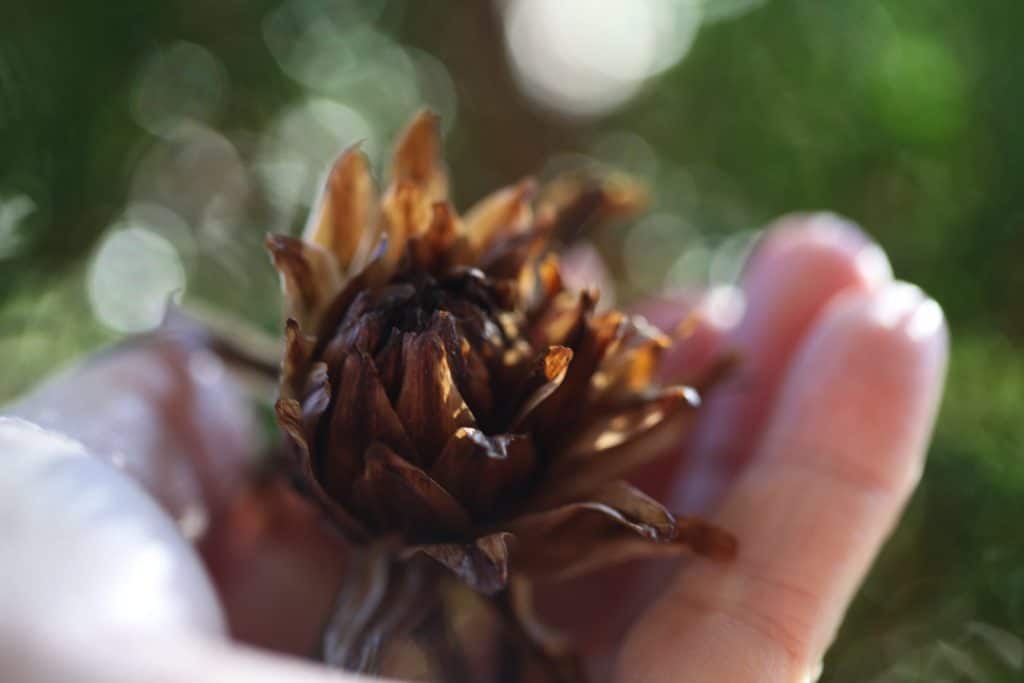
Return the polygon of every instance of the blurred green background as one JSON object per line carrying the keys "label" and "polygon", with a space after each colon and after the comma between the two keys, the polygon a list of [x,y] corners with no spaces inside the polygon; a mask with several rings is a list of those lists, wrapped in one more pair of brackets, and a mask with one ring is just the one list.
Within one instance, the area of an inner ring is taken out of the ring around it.
{"label": "blurred green background", "polygon": [[460,205],[524,174],[590,158],[637,173],[653,187],[653,212],[638,223],[595,235],[627,299],[637,293],[729,284],[755,230],[782,212],[829,208],[862,223],[887,250],[900,277],[920,283],[944,305],[955,338],[948,391],[923,484],[826,660],[824,681],[1024,681],[1024,415],[1018,412],[1023,391],[1024,269],[1016,266],[1024,247],[1024,50],[1019,49],[1024,4],[999,0],[947,3],[921,0],[539,0],[400,2],[396,0],[144,0],[5,3],[0,24],[0,387],[0,400],[12,397],[54,368],[113,339],[157,324],[168,297],[204,303],[274,331],[278,321],[277,282],[261,249],[264,232],[298,230],[318,177],[338,149],[359,139],[378,162],[407,116],[424,103],[442,113]]}

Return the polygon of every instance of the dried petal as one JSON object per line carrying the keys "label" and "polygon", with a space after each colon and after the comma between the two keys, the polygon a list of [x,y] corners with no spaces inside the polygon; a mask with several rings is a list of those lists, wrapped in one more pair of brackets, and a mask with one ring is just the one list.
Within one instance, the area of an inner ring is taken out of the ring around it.
{"label": "dried petal", "polygon": [[573,357],[573,353],[571,349],[561,346],[551,346],[547,351],[537,362],[533,371],[527,378],[524,387],[520,392],[523,399],[516,409],[515,417],[511,420],[510,429],[519,430],[530,417],[534,411],[560,387],[565,378]]}
{"label": "dried petal", "polygon": [[353,488],[353,499],[360,510],[374,518],[379,529],[402,532],[407,538],[457,538],[466,534],[470,527],[470,517],[462,506],[441,486],[422,470],[401,457],[382,443],[376,442],[365,452],[365,469]]}
{"label": "dried petal", "polygon": [[456,384],[478,422],[485,424],[493,409],[493,397],[490,385],[490,374],[487,367],[467,339],[458,328],[453,316],[446,311],[436,311],[431,322],[430,329],[438,335],[445,348],[450,369]]}
{"label": "dried petal", "polygon": [[611,347],[592,380],[591,405],[597,409],[621,396],[641,392],[651,386],[654,381],[663,353],[671,344],[671,339],[640,316],[628,318],[626,330],[619,341]]}
{"label": "dried petal", "polygon": [[370,443],[379,441],[411,458],[416,459],[416,449],[395,412],[373,366],[372,360],[364,353],[355,352],[345,356],[337,383],[326,443],[319,465],[326,490],[344,500],[347,496],[352,482],[363,470],[363,453]]}
{"label": "dried petal", "polygon": [[623,314],[613,311],[595,317],[584,325],[579,340],[572,344],[574,355],[566,377],[556,391],[539,409],[537,429],[544,433],[546,440],[553,443],[564,443],[567,437],[565,425],[574,424],[585,411],[591,378],[602,362],[609,347],[621,337],[625,328]]}
{"label": "dried petal", "polygon": [[498,237],[511,235],[523,231],[531,224],[532,214],[530,203],[536,190],[536,183],[531,179],[527,179],[514,186],[503,188],[482,199],[467,212],[464,220],[465,232],[473,248],[479,253],[492,244]]}
{"label": "dried petal", "polygon": [[409,240],[427,231],[431,226],[434,214],[432,198],[420,187],[407,181],[393,187],[386,194],[382,201],[381,211],[382,231],[388,238],[388,246],[383,259],[388,268],[393,268],[398,265],[407,247]]}
{"label": "dried petal", "polygon": [[396,407],[397,413],[408,432],[418,446],[422,464],[427,467],[436,459],[452,434],[462,427],[475,426],[475,419],[454,381],[448,362],[443,343],[435,332],[405,335],[402,348],[403,380]]}
{"label": "dried petal", "polygon": [[562,239],[570,239],[589,226],[635,215],[648,201],[647,193],[637,181],[623,174],[608,174],[602,177],[576,172],[570,172],[558,177],[546,186],[540,204],[541,208],[553,230]]}
{"label": "dried petal", "polygon": [[448,185],[447,176],[441,156],[441,146],[439,128],[439,118],[430,111],[420,111],[413,120],[400,139],[395,151],[391,179],[392,184],[411,183],[422,189],[431,201],[443,200],[447,195]]}
{"label": "dried petal", "polygon": [[486,594],[494,594],[504,589],[508,583],[510,546],[514,539],[513,535],[506,532],[499,532],[480,537],[473,544],[441,544],[418,546],[415,551],[431,557],[454,573],[457,577],[476,591]]}
{"label": "dried petal", "polygon": [[320,247],[283,235],[268,235],[266,242],[274,264],[281,275],[283,285],[288,302],[289,316],[296,319],[304,329],[316,329],[321,315],[340,288],[341,279],[336,260],[331,254]]}
{"label": "dried petal", "polygon": [[490,437],[473,428],[461,428],[452,436],[430,470],[432,476],[448,491],[473,512],[486,517],[493,517],[499,502],[518,489],[532,473],[535,462],[535,452],[529,438],[523,435],[507,434]]}
{"label": "dried petal", "polygon": [[623,476],[647,462],[664,455],[674,446],[682,443],[682,435],[693,421],[678,418],[681,413],[695,414],[700,402],[695,390],[688,387],[672,387],[661,391],[650,397],[636,397],[619,412],[595,416],[569,439],[566,449],[555,459],[545,486],[537,495],[539,499],[548,500],[554,498],[562,500],[593,489],[603,483]]}
{"label": "dried petal", "polygon": [[340,267],[346,270],[371,225],[376,211],[376,192],[366,156],[355,146],[345,151],[335,162],[328,175],[318,200],[311,214],[303,235],[303,240],[321,247],[334,255]]}
{"label": "dried petal", "polygon": [[285,325],[285,350],[281,364],[281,398],[297,398],[301,392],[304,376],[312,356],[315,340],[302,334],[298,322],[289,317]]}
{"label": "dried petal", "polygon": [[319,480],[314,472],[309,444],[303,423],[302,410],[298,402],[293,399],[279,399],[275,405],[275,413],[285,438],[286,450],[290,456],[293,467],[298,472],[300,485],[318,503],[323,507],[332,521],[350,538],[356,541],[367,540],[368,533],[364,525],[336,500],[329,496],[319,483]]}
{"label": "dried petal", "polygon": [[517,538],[517,550],[514,560],[516,569],[532,577],[550,580],[563,580],[607,566],[638,558],[674,555],[686,549],[698,550],[726,559],[734,550],[734,543],[728,534],[700,520],[687,519],[682,525],[662,506],[638,490],[622,482],[616,482],[598,491],[585,502],[577,502],[520,517],[506,526]]}
{"label": "dried petal", "polygon": [[424,233],[411,238],[407,244],[406,263],[404,267],[413,270],[427,272],[435,270],[447,262],[447,255],[458,235],[457,218],[451,205],[446,202],[435,202],[432,206],[432,218]]}

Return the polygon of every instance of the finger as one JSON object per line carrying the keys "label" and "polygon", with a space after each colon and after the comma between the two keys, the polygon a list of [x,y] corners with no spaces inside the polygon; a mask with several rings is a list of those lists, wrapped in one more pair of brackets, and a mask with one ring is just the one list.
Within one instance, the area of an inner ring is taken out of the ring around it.
{"label": "finger", "polygon": [[703,417],[689,447],[688,466],[678,475],[679,486],[672,499],[677,506],[694,512],[707,509],[749,457],[763,429],[765,418],[794,352],[827,305],[841,291],[869,291],[891,280],[891,270],[882,250],[854,226],[828,213],[785,217],[769,230],[755,251],[742,277],[741,288],[746,301],[744,316],[722,344],[740,355],[739,365],[727,381],[713,389],[703,409]]}
{"label": "finger", "polygon": [[20,683],[157,683],[373,683],[389,683],[384,679],[352,675],[297,659],[266,654],[250,648],[205,639],[173,638],[158,639],[119,633],[116,641],[98,639],[93,644],[74,643],[62,650],[61,656],[54,656],[52,645],[46,656],[34,661],[31,668],[4,670]]}
{"label": "finger", "polygon": [[232,498],[259,448],[259,431],[241,387],[226,370],[224,364],[194,337],[184,333],[158,333],[112,349],[54,377],[7,410],[11,413],[75,439],[137,480],[195,535],[203,530],[204,523]]}
{"label": "finger", "polygon": [[[70,640],[90,638],[93,632],[106,629],[157,631],[164,633],[200,632],[213,635],[224,633],[223,619],[213,590],[196,555],[166,513],[133,482],[91,455],[79,444],[16,419],[0,418],[0,526],[4,530],[0,537],[0,642],[53,646]],[[20,648],[12,645],[6,656],[17,656]]]}
{"label": "finger", "polygon": [[[746,312],[737,326],[735,316],[737,292],[726,289],[709,292],[708,296],[646,301],[636,310],[667,330],[688,318],[696,323],[691,336],[670,351],[665,361],[669,381],[697,376],[725,349],[739,350],[741,367],[721,386],[714,388],[703,408],[699,428],[675,453],[656,460],[630,478],[660,500],[668,500],[675,509],[690,512],[705,512],[741,463],[760,430],[764,410],[770,404],[792,353],[830,301],[843,291],[866,291],[892,277],[883,253],[854,227],[828,214],[786,217],[768,230],[744,272],[741,297],[746,300]],[[554,623],[570,631],[592,650],[607,650],[619,640],[639,611],[659,593],[677,566],[675,561],[611,568],[591,577],[542,591],[549,608],[544,611]],[[608,595],[615,595],[614,608],[608,610]]]}
{"label": "finger", "polygon": [[626,647],[620,668],[620,681],[675,681],[685,672],[691,680],[726,681],[802,681],[816,668],[855,590],[918,480],[940,395],[947,353],[946,332],[939,307],[908,285],[896,284],[871,294],[853,293],[837,300],[797,355],[791,376],[782,389],[761,447],[724,502],[717,522],[737,534],[741,552],[734,563],[725,567],[696,563],[680,575],[673,587],[642,620]]}
{"label": "finger", "polygon": [[181,536],[172,519],[136,483],[85,450],[81,444],[17,419],[0,417],[0,528],[0,586],[0,667],[5,679],[22,683],[169,682],[221,683],[279,681],[338,683],[365,680],[285,658],[269,656],[229,643],[215,593],[193,548]]}

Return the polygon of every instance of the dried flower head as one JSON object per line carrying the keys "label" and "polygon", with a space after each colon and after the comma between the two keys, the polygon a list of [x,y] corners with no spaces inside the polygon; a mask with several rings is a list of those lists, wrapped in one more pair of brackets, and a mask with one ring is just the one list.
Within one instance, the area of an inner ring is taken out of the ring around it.
{"label": "dried flower head", "polygon": [[[597,218],[623,214],[636,204],[635,188],[609,180],[586,182],[564,178],[540,194],[530,179],[497,191],[460,216],[447,198],[448,179],[441,159],[436,116],[424,112],[415,118],[396,147],[389,185],[379,199],[366,159],[356,147],[343,153],[331,169],[302,239],[272,235],[267,243],[284,283],[289,312],[277,415],[304,492],[319,503],[345,537],[358,547],[389,539],[390,557],[440,566],[482,595],[502,595],[512,579],[563,579],[630,558],[692,551],[711,556],[728,556],[735,550],[732,536],[697,519],[679,518],[620,477],[663,451],[666,438],[678,438],[700,403],[694,387],[657,385],[657,361],[671,339],[645,322],[618,311],[597,312],[598,291],[565,288],[551,240]],[[338,658],[350,668],[373,668],[364,645],[348,647]]]}

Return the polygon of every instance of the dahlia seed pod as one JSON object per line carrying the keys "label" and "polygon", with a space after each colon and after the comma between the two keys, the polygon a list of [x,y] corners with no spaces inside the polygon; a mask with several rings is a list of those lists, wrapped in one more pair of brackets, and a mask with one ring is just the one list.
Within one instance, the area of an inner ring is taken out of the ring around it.
{"label": "dahlia seed pod", "polygon": [[[435,115],[420,113],[397,144],[388,188],[378,198],[367,160],[356,147],[343,153],[331,169],[302,239],[272,234],[267,243],[283,282],[289,314],[277,412],[299,489],[316,502],[353,547],[353,562],[324,640],[324,660],[351,670],[389,672],[388,653],[444,680],[576,680],[580,672],[560,642],[539,642],[524,597],[530,581],[572,578],[610,563],[689,550],[717,558],[730,558],[736,547],[731,535],[699,520],[677,517],[620,478],[656,455],[690,423],[700,402],[696,388],[657,386],[657,360],[671,340],[642,321],[616,311],[596,312],[597,291],[568,291],[549,246],[551,239],[601,217],[623,215],[637,205],[637,191],[630,184],[562,179],[535,200],[536,184],[528,180],[489,195],[461,217],[449,202]],[[457,632],[469,605],[488,606],[505,621],[492,645],[471,644]],[[410,655],[403,639],[417,643],[420,655]],[[509,664],[532,656],[546,662]]]}

